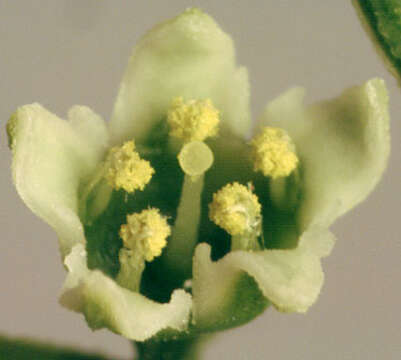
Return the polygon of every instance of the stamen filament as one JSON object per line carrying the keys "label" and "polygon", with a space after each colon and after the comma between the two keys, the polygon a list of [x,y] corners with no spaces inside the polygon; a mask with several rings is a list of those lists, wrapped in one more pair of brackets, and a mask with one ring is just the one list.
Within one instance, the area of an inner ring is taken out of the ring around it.
{"label": "stamen filament", "polygon": [[132,291],[138,292],[140,288],[141,279],[145,266],[145,260],[143,256],[140,252],[134,251],[128,249],[122,248],[119,253],[120,270],[117,276],[116,280],[119,285]]}
{"label": "stamen filament", "polygon": [[231,251],[240,250],[250,251],[254,251],[261,250],[262,248],[258,240],[260,235],[260,233],[255,231],[253,232],[247,232],[242,234],[234,235],[231,238]]}
{"label": "stamen filament", "polygon": [[84,219],[84,222],[88,224],[92,222],[99,215],[100,215],[107,206],[111,197],[112,192],[112,188],[108,185],[104,178],[105,170],[104,165],[102,164],[98,168],[90,181],[84,185],[81,194],[79,206],[79,212],[81,219]]}

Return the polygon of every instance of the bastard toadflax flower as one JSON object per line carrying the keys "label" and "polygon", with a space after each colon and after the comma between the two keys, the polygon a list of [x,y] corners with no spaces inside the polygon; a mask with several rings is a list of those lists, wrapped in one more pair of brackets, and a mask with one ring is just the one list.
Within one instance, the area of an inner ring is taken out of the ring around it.
{"label": "bastard toadflax flower", "polygon": [[249,110],[249,86],[246,68],[236,65],[233,42],[208,15],[197,9],[190,9],[175,18],[155,27],[135,47],[122,81],[110,123],[85,106],[72,106],[66,122],[38,104],[25,105],[17,109],[8,122],[8,131],[13,157],[12,171],[16,189],[27,206],[54,228],[59,239],[61,255],[68,273],[60,299],[61,305],[83,314],[91,329],[106,328],[139,343],[144,352],[158,359],[169,352],[174,359],[182,358],[174,343],[192,343],[200,334],[226,329],[249,322],[271,305],[282,312],[305,312],[316,300],[323,283],[321,259],[329,254],[335,240],[328,227],[338,218],[364,199],[373,189],[384,171],[389,152],[389,122],[387,93],[383,80],[374,79],[345,91],[335,99],[307,106],[302,88],[293,88],[269,103],[254,127]]}

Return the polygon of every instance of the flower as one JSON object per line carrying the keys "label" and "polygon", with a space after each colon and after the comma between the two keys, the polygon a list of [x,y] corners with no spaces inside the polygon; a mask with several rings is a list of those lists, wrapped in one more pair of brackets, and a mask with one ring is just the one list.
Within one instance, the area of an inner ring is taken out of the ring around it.
{"label": "flower", "polygon": [[248,322],[262,312],[270,304],[283,312],[305,312],[315,301],[324,282],[320,259],[330,253],[335,238],[327,228],[339,217],[364,199],[378,182],[384,170],[389,152],[388,98],[383,80],[375,79],[347,90],[337,98],[312,105],[303,105],[304,89],[293,88],[268,104],[251,139],[251,121],[249,109],[249,87],[246,69],[236,65],[232,41],[209,16],[196,9],[190,9],[177,17],[154,28],[137,44],[124,76],[109,126],[87,106],[73,106],[66,122],[37,104],[21,106],[11,117],[7,126],[13,157],[12,173],[17,191],[28,207],[55,229],[59,239],[61,255],[68,272],[60,300],[63,305],[84,315],[90,327],[94,329],[105,327],[130,339],[144,341],[156,336],[166,339],[228,328]]}

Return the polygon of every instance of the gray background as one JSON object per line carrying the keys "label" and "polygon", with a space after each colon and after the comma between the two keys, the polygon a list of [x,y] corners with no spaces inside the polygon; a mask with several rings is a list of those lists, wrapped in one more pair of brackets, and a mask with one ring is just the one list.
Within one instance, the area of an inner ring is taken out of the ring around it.
{"label": "gray background", "polygon": [[305,315],[283,315],[271,309],[252,323],[224,333],[213,339],[204,356],[208,359],[357,359],[398,359],[400,354],[400,244],[397,229],[399,225],[401,175],[400,171],[401,91],[386,70],[362,30],[350,1],[182,1],[178,0],[160,1],[32,1],[0,0],[0,117],[1,121],[0,220],[0,333],[34,336],[41,339],[108,353],[123,358],[130,354],[130,346],[124,339],[105,331],[91,332],[81,317],[60,307],[57,299],[65,274],[59,259],[55,233],[27,209],[17,195],[11,182],[9,169],[10,155],[5,144],[4,123],[18,105],[38,101],[62,117],[73,103],[88,105],[107,119],[110,115],[119,82],[132,47],[143,33],[159,21],[172,16],[189,6],[196,5],[210,13],[236,41],[239,62],[249,67],[252,90],[252,110],[257,116],[265,103],[292,85],[303,85],[308,91],[308,102],[334,96],[344,88],[376,76],[383,77],[387,82],[391,98],[393,146],[389,167],[381,183],[367,201],[336,223],[333,230],[339,239],[332,254],[325,262],[326,282],[318,303]]}

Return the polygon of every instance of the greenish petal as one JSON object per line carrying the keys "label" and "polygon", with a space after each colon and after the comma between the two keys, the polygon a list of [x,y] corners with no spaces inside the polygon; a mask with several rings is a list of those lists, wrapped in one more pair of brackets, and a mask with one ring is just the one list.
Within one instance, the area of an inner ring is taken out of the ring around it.
{"label": "greenish petal", "polygon": [[87,143],[95,149],[101,154],[105,152],[109,146],[109,136],[107,127],[105,121],[101,117],[88,107],[85,106],[75,105],[68,112],[68,120],[74,130],[84,138]]}
{"label": "greenish petal", "polygon": [[282,127],[287,130],[294,142],[301,162],[301,175],[300,202],[298,212],[298,220],[302,230],[306,229],[312,223],[327,227],[337,218],[365,199],[381,178],[386,166],[390,148],[388,102],[387,92],[383,79],[373,79],[360,86],[353,87],[345,91],[337,98],[308,106],[303,105],[304,90],[298,88],[292,89],[269,104],[261,120],[262,124]]}
{"label": "greenish petal", "polygon": [[31,210],[54,228],[59,238],[61,252],[64,257],[75,243],[85,243],[82,225],[78,216],[78,189],[80,182],[92,172],[102,156],[102,152],[98,147],[94,146],[76,131],[76,126],[59,118],[45,109],[39,104],[21,106],[11,117],[7,126],[10,144],[13,154],[12,167],[13,179],[17,190],[22,199]]}
{"label": "greenish petal", "polygon": [[[239,251],[231,252],[219,261],[213,262],[210,258],[210,247],[205,244],[199,245],[195,254],[194,263],[194,282],[193,286],[194,306],[194,324],[203,328],[214,328],[223,311],[227,319],[235,324],[236,317],[241,305],[232,306],[232,299],[245,290],[238,287],[240,277],[246,274],[254,279],[263,296],[279,310],[287,312],[304,312],[316,301],[323,283],[324,277],[321,267],[321,258],[328,255],[334,243],[334,237],[329,231],[319,228],[311,228],[302,235],[297,248],[282,250],[267,250],[251,252]],[[256,315],[248,311],[255,308],[255,295],[248,298],[242,305],[244,312],[248,312],[248,321]],[[267,303],[262,307],[260,297],[256,304],[262,312]],[[249,283],[247,291],[251,290],[252,283]]]}
{"label": "greenish petal", "polygon": [[112,279],[108,277],[98,270],[88,270],[86,263],[86,252],[82,244],[77,244],[65,260],[65,264],[69,271],[60,300],[62,305],[74,311],[83,313],[90,327],[95,330],[105,327],[132,340],[144,341],[152,337],[162,330],[168,329],[183,331],[187,330],[192,303],[191,295],[182,290],[177,290],[173,292],[169,303],[162,304],[153,301],[140,294],[121,287]]}
{"label": "greenish petal", "polygon": [[168,107],[174,97],[182,96],[186,99],[204,99],[209,98],[220,111],[222,124],[241,136],[246,134],[250,126],[249,103],[249,86],[246,68],[236,66],[235,52],[231,38],[223,32],[211,17],[197,9],[189,9],[180,15],[153,28],[135,47],[122,81],[115,105],[110,127],[112,143],[116,144],[134,137],[138,141],[143,140],[158,121],[166,117]]}
{"label": "greenish petal", "polygon": [[[198,246],[195,251],[193,267],[193,282],[192,286],[193,294],[193,327],[199,331],[211,331],[222,330],[245,324],[263,312],[269,304],[268,301],[260,290],[255,280],[240,268],[232,264],[226,259],[228,255],[224,258],[216,262],[211,261],[211,246],[203,243]],[[241,254],[248,254],[242,251]]]}

